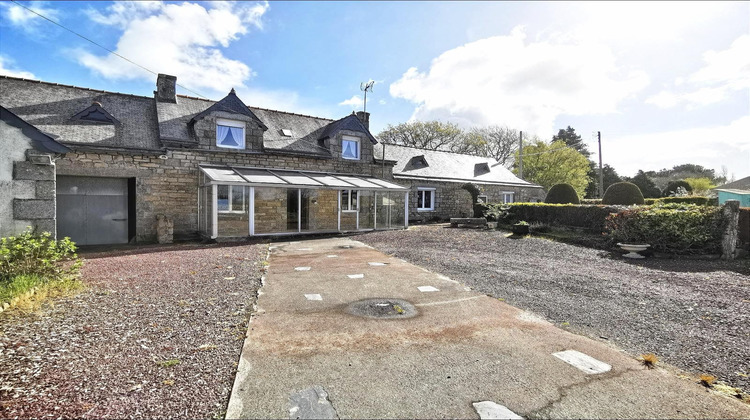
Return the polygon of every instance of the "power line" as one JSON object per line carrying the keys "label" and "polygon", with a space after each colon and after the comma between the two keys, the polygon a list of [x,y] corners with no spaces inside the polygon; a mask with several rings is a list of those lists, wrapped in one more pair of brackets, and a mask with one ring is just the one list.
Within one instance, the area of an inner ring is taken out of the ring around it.
{"label": "power line", "polygon": [[[122,59],[146,71],[158,76],[158,73],[151,70],[127,58],[104,46],[79,33],[74,31],[55,21],[22,4],[15,0],[10,0],[15,4],[59,27],[97,46]],[[176,85],[202,98],[209,99],[201,94],[186,87],[176,83]]]}

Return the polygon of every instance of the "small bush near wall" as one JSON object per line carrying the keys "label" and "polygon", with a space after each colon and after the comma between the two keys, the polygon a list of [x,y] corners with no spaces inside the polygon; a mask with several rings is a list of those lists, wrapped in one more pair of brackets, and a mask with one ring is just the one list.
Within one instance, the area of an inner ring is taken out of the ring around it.
{"label": "small bush near wall", "polygon": [[671,203],[684,204],[707,205],[711,205],[711,201],[710,198],[701,196],[685,196],[683,197],[676,197],[650,198],[644,200],[646,205],[664,204]]}
{"label": "small bush near wall", "polygon": [[0,305],[28,292],[33,289],[50,285],[55,288],[57,283],[64,284],[64,288],[71,288],[75,286],[82,262],[75,253],[76,248],[74,243],[68,238],[54,240],[48,232],[38,235],[29,230],[20,235],[0,239]]}
{"label": "small bush near wall", "polygon": [[606,221],[606,235],[613,244],[619,243],[650,244],[652,249],[659,252],[678,253],[713,253],[720,252],[722,232],[724,224],[720,208],[690,204],[664,204],[651,207],[641,207],[629,209],[619,213],[610,215]]}
{"label": "small bush near wall", "polygon": [[552,226],[562,226],[582,228],[597,233],[603,232],[606,219],[613,212],[623,211],[623,207],[613,206],[598,206],[563,204],[531,203],[513,203],[508,205],[498,204],[489,204],[485,216],[490,220],[494,220],[508,224],[523,220],[532,223],[532,222],[546,224]]}

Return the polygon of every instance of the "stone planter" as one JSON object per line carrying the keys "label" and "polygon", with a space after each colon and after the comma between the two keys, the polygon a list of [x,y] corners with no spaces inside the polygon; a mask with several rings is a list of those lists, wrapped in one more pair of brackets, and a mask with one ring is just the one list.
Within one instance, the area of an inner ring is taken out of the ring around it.
{"label": "stone planter", "polygon": [[642,259],[646,257],[638,253],[642,252],[651,246],[648,244],[630,244],[618,243],[617,245],[623,250],[629,252],[622,257],[636,259]]}
{"label": "stone planter", "polygon": [[520,236],[529,234],[529,225],[527,224],[514,224],[512,227],[512,233],[515,235],[520,235]]}

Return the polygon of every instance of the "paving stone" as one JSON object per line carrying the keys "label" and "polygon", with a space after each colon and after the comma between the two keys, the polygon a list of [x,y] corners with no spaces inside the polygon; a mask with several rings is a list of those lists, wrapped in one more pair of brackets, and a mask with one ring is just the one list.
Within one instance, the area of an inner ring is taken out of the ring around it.
{"label": "paving stone", "polygon": [[388,263],[376,262],[369,262],[367,263],[371,266],[386,266],[387,264]]}
{"label": "paving stone", "polygon": [[364,277],[364,274],[353,274],[346,276],[351,279],[360,279]]}
{"label": "paving stone", "polygon": [[330,258],[336,258],[339,256],[337,255],[328,255],[325,257]]}
{"label": "paving stone", "polygon": [[504,406],[491,401],[481,401],[473,404],[475,410],[481,419],[524,419]]}
{"label": "paving stone", "polygon": [[432,286],[419,286],[418,289],[421,292],[435,292],[440,290]]}
{"label": "paving stone", "polygon": [[322,296],[319,294],[305,294],[305,298],[308,300],[315,301],[322,301]]}
{"label": "paving stone", "polygon": [[605,363],[583,353],[573,350],[567,350],[561,352],[553,353],[554,356],[572,365],[588,374],[599,374],[611,370],[611,366]]}
{"label": "paving stone", "polygon": [[290,406],[289,415],[290,419],[337,419],[339,418],[328,397],[327,393],[322,386],[315,386],[291,394],[290,399]]}
{"label": "paving stone", "polygon": [[311,267],[295,267],[295,271],[310,271],[311,269]]}

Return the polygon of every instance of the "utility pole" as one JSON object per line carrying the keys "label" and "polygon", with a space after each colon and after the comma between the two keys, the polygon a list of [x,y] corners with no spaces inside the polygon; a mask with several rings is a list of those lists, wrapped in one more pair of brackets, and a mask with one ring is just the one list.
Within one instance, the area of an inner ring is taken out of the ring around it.
{"label": "utility pole", "polygon": [[604,193],[603,178],[602,152],[601,145],[601,135],[600,131],[597,131],[599,154],[599,198],[603,198]]}
{"label": "utility pole", "polygon": [[523,180],[523,163],[522,159],[523,151],[523,133],[521,130],[519,133],[519,166],[518,164],[519,170],[519,178]]}

